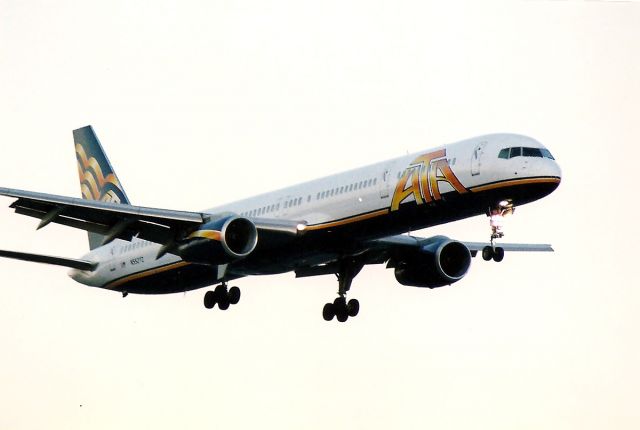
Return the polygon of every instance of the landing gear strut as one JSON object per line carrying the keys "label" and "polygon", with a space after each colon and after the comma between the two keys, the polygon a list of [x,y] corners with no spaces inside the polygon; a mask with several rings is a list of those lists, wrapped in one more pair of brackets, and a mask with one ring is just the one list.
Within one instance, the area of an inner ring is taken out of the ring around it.
{"label": "landing gear strut", "polygon": [[226,283],[217,286],[214,291],[206,291],[204,298],[204,307],[208,309],[213,308],[217,303],[220,310],[226,310],[230,307],[228,306],[237,304],[240,300],[241,292],[239,288],[234,286],[228,289]]}
{"label": "landing gear strut", "polygon": [[494,207],[489,209],[488,214],[490,218],[491,234],[490,238],[491,246],[485,246],[482,251],[482,256],[485,261],[488,261],[492,259],[497,262],[501,262],[504,258],[504,248],[495,245],[495,240],[504,237],[503,226],[503,219],[505,215],[512,214],[515,210],[513,203],[509,200],[504,200]]}
{"label": "landing gear strut", "polygon": [[352,281],[362,268],[364,264],[358,263],[353,259],[348,261],[343,261],[337,274],[339,287],[338,292],[338,297],[331,303],[326,303],[323,308],[323,320],[330,321],[335,317],[340,322],[345,322],[348,318],[358,316],[360,305],[358,299],[351,299],[347,301],[347,293],[351,286]]}

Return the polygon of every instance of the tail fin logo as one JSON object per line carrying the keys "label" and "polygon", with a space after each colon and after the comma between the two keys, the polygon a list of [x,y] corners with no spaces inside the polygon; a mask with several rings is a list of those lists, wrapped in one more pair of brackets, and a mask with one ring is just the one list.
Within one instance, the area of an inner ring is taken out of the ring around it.
{"label": "tail fin logo", "polygon": [[119,182],[109,165],[101,166],[95,157],[88,157],[85,150],[81,144],[76,144],[75,148],[77,157],[79,177],[83,199],[94,200],[122,203],[127,201]]}

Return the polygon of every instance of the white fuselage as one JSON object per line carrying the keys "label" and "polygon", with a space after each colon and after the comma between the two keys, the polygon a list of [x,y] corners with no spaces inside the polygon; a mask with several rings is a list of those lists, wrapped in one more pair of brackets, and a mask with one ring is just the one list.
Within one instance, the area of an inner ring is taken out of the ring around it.
{"label": "white fuselage", "polygon": [[[282,219],[299,221],[308,230],[323,228],[339,220],[352,219],[356,222],[361,218],[391,214],[403,205],[420,204],[438,200],[441,195],[457,191],[462,187],[468,192],[487,190],[516,181],[535,181],[539,178],[561,177],[560,169],[553,158],[516,156],[511,158],[499,158],[500,150],[517,147],[546,149],[538,141],[525,136],[510,134],[495,134],[478,137],[337,174],[209,209],[204,212],[213,214],[231,212],[250,219]],[[71,270],[69,275],[79,282],[96,287],[113,286],[113,279],[132,279],[137,274],[179,266],[182,259],[170,253],[156,260],[160,245],[134,238],[131,242],[118,240],[90,252],[83,258],[101,263],[95,272]],[[440,158],[440,162],[426,161],[426,168],[411,170],[417,160],[424,160],[426,154],[439,154],[445,157],[426,158],[428,160]],[[412,185],[423,194],[409,192]],[[380,238],[388,233],[380,231]],[[219,270],[221,277],[225,270]]]}

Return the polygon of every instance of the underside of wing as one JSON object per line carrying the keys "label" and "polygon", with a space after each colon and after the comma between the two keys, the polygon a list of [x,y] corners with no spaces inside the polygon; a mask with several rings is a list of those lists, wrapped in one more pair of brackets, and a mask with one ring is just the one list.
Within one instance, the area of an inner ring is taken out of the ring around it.
{"label": "underside of wing", "polygon": [[[505,251],[512,252],[554,252],[554,250],[550,244],[538,244],[504,243],[494,245],[501,248]],[[463,242],[469,249],[474,256],[478,251],[482,251],[486,247],[491,245],[490,243],[480,242]]]}
{"label": "underside of wing", "polygon": [[[387,267],[394,268],[410,265],[416,266],[421,262],[430,261],[431,266],[437,268],[437,272],[446,279],[452,281],[460,278],[466,271],[470,262],[467,256],[474,257],[485,248],[493,246],[489,243],[479,242],[459,242],[443,236],[436,236],[428,238],[417,237],[408,235],[397,235],[363,242],[358,246],[350,245],[350,249],[343,252],[333,261],[323,264],[314,265],[297,269],[295,273],[297,277],[317,276],[331,274],[338,274],[346,261],[357,262],[356,265],[379,264],[387,263]],[[505,252],[554,252],[552,246],[547,244],[501,243],[495,246]]]}
{"label": "underside of wing", "polygon": [[98,265],[98,263],[85,260],[51,256],[46,255],[20,252],[14,251],[0,250],[0,257],[32,262],[42,263],[47,264],[67,267],[79,270],[92,271],[96,269]]}

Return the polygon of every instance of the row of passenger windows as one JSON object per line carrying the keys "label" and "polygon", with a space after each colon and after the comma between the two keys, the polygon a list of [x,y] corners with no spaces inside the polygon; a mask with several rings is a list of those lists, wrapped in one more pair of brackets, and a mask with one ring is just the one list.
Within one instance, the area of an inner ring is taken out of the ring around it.
{"label": "row of passenger windows", "polygon": [[147,246],[153,243],[145,240],[138,240],[140,241],[132,242],[130,243],[125,246],[120,248],[120,254],[126,253],[133,250],[142,248]]}
{"label": "row of passenger windows", "polygon": [[280,209],[280,203],[276,203],[278,204],[274,204],[255,209],[247,212],[242,212],[241,215],[244,216],[261,216],[272,212],[277,211]]}
{"label": "row of passenger windows", "polygon": [[[276,203],[241,213],[242,216],[260,216],[274,212],[277,212],[280,208],[280,203]],[[301,196],[296,198],[290,199],[284,202],[283,205],[284,209],[300,206],[302,203],[303,199]],[[310,201],[311,196],[308,196],[308,201]]]}
{"label": "row of passenger windows", "polygon": [[[362,181],[320,192],[317,193],[316,198],[318,200],[325,199],[334,196],[374,186],[377,184],[377,178]],[[240,216],[249,216],[254,217],[272,213],[280,210],[280,203],[276,203],[265,206],[248,211],[242,212]],[[296,198],[290,199],[283,203],[284,209],[300,206],[303,202],[303,197],[298,197]],[[307,202],[311,202],[311,195],[307,195]]]}
{"label": "row of passenger windows", "polygon": [[539,148],[517,147],[512,147],[510,148],[505,148],[500,151],[498,157],[504,159],[508,159],[521,156],[527,157],[531,157],[548,158],[554,160],[554,158],[550,152],[550,151],[545,148]]}
{"label": "row of passenger windows", "polygon": [[316,199],[320,200],[345,193],[366,188],[373,186],[377,184],[377,178],[367,180],[358,182],[324,191],[317,193]]}

